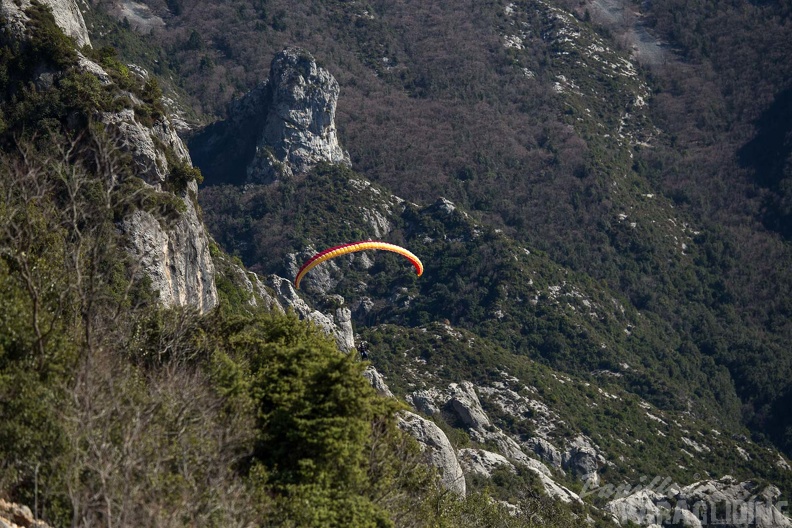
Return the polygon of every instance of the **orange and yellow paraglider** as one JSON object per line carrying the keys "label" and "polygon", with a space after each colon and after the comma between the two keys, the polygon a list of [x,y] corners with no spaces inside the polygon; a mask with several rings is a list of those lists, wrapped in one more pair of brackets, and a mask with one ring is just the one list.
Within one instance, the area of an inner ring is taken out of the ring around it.
{"label": "orange and yellow paraglider", "polygon": [[383,250],[397,253],[405,257],[412,263],[416,270],[418,277],[423,274],[423,265],[419,258],[411,252],[406,249],[396,245],[385,242],[377,241],[362,241],[360,242],[350,243],[330,248],[316,254],[306,261],[300,269],[294,281],[295,287],[299,289],[300,282],[306,273],[318,265],[326,261],[346,254],[368,250]]}

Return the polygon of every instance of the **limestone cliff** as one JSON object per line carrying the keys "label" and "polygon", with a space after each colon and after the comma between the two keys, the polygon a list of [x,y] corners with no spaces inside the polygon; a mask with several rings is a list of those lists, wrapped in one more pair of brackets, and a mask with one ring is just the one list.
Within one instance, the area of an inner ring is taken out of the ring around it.
{"label": "limestone cliff", "polygon": [[[210,310],[218,303],[214,277],[214,265],[209,252],[209,240],[199,216],[195,202],[197,187],[194,179],[177,186],[168,181],[176,165],[190,166],[190,158],[186,147],[173,128],[167,115],[154,118],[152,123],[146,123],[139,118],[134,108],[143,104],[135,94],[113,85],[112,77],[100,65],[78,52],[76,67],[96,77],[100,84],[108,90],[114,89],[129,101],[126,108],[110,112],[97,111],[93,119],[102,125],[119,150],[131,156],[133,174],[141,179],[152,192],[174,194],[183,204],[177,217],[164,224],[144,209],[133,211],[120,221],[118,227],[126,236],[129,250],[140,264],[140,271],[151,279],[152,288],[159,293],[161,301],[168,306],[193,306],[203,312]],[[42,0],[49,7],[57,24],[79,47],[92,45],[80,10],[75,0]],[[7,39],[20,41],[27,38],[27,25],[30,21],[25,10],[31,6],[30,0],[1,0],[0,15],[9,21]],[[51,71],[42,66],[36,84],[48,87],[65,72]],[[147,81],[147,73],[136,67],[141,83]]]}
{"label": "limestone cliff", "polygon": [[227,119],[209,126],[190,141],[191,153],[210,183],[268,183],[306,171],[319,162],[350,164],[348,154],[340,147],[334,122],[337,100],[340,92],[338,83],[328,71],[320,67],[309,53],[297,48],[287,48],[273,58],[268,80],[229,106]]}
{"label": "limestone cliff", "polygon": [[[81,12],[75,0],[40,0],[41,4],[48,6],[51,10],[56,22],[66,35],[73,38],[78,47],[91,44],[89,35]],[[28,20],[25,10],[31,6],[31,0],[1,0],[0,5],[0,15],[11,23],[8,25],[16,38],[23,38],[25,31],[25,26]]]}

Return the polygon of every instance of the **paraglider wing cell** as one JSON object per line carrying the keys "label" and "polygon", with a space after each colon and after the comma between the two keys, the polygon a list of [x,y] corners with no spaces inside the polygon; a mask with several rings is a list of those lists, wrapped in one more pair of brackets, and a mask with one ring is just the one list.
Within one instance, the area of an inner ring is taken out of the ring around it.
{"label": "paraglider wing cell", "polygon": [[375,241],[364,241],[360,242],[350,243],[334,247],[328,249],[316,254],[306,261],[300,269],[294,281],[295,287],[299,289],[300,282],[306,273],[321,263],[339,256],[351,253],[368,250],[383,250],[397,253],[407,258],[412,263],[416,270],[417,275],[421,276],[423,272],[423,265],[418,257],[406,249],[396,245],[385,242]]}

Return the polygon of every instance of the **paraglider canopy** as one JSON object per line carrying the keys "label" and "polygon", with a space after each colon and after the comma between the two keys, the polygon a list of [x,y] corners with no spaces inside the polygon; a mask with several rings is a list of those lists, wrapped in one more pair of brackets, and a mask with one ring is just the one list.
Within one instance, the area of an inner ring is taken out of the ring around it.
{"label": "paraglider canopy", "polygon": [[421,276],[423,272],[423,265],[419,258],[411,252],[404,248],[390,243],[378,241],[361,241],[359,242],[349,243],[327,249],[314,255],[304,263],[297,274],[294,283],[296,288],[299,289],[300,282],[306,273],[318,265],[326,261],[339,256],[351,253],[368,250],[383,250],[397,253],[405,257],[412,263],[416,270],[417,276]]}

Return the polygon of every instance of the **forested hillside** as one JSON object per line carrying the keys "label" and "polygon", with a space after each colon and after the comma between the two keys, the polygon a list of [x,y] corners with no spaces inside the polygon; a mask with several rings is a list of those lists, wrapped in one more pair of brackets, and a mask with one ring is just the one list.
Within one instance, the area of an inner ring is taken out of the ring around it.
{"label": "forested hillside", "polygon": [[[580,526],[717,524],[722,505],[751,505],[759,526],[790,526],[783,504],[792,492],[792,200],[792,5],[788,2],[582,0],[383,1],[193,0],[3,2],[0,41],[0,155],[0,498],[22,503],[53,526]],[[396,255],[365,252],[315,267],[296,291],[291,282],[302,262],[323,248],[367,238],[404,245],[423,260],[421,278]],[[656,476],[666,488],[643,490]]]}
{"label": "forested hillside", "polygon": [[[785,114],[789,77],[788,5],[776,3],[653,2],[642,14],[636,4],[622,5],[621,18],[613,25],[596,24],[598,4],[569,4],[566,13],[541,2],[473,2],[463,10],[453,3],[398,2],[376,3],[315,2],[295,7],[277,2],[197,3],[148,3],[170,26],[153,38],[170,52],[169,68],[178,72],[189,97],[205,114],[223,117],[224,105],[265,78],[270,57],[286,43],[300,43],[337,76],[342,89],[338,113],[339,134],[356,170],[404,198],[427,205],[442,195],[517,240],[544,251],[559,263],[586,274],[626,297],[634,307],[662,320],[675,353],[710,361],[727,372],[741,401],[743,420],[759,434],[769,433],[786,450],[789,394],[790,282],[784,171],[789,153]],[[226,246],[256,270],[282,270],[282,261],[263,261],[275,246],[250,231],[273,231],[243,210],[232,220],[216,197],[233,191],[207,186],[203,200],[211,225],[220,206],[225,223],[213,225],[218,238],[229,240],[228,224],[247,218],[247,234]],[[625,30],[639,22],[657,38],[665,56],[642,70],[631,70]],[[208,175],[208,186],[220,184],[224,175]]]}

